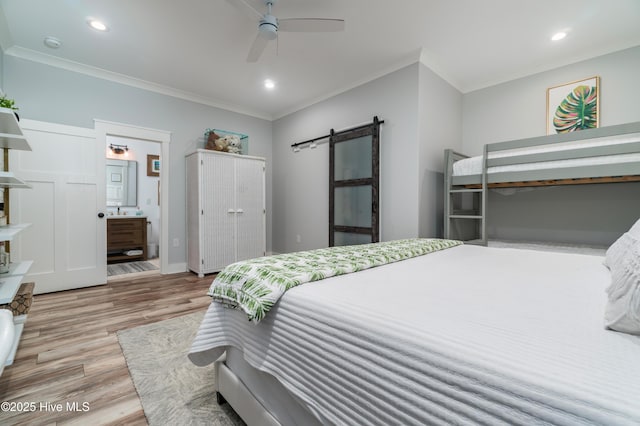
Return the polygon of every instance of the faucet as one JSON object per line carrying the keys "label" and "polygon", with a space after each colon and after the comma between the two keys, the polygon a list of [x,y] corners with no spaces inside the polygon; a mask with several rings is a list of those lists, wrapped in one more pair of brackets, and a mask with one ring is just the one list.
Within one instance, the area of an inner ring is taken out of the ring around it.
{"label": "faucet", "polygon": [[120,215],[120,208],[118,205],[117,210],[117,215]]}

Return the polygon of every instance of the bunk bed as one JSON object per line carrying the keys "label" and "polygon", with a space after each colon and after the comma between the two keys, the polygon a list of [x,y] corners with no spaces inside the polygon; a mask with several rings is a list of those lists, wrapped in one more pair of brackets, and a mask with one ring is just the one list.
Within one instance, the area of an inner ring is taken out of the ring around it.
{"label": "bunk bed", "polygon": [[640,122],[636,122],[568,133],[495,143],[484,145],[482,156],[470,157],[450,149],[445,150],[444,187],[444,237],[470,240],[455,234],[453,223],[471,222],[472,226],[466,226],[477,236],[471,242],[486,245],[488,240],[487,229],[487,212],[488,190],[492,188],[512,188],[640,181]]}

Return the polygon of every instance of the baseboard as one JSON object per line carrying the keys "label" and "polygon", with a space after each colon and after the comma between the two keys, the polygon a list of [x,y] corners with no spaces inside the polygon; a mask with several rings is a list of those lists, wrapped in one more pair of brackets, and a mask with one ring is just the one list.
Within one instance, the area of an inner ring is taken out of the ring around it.
{"label": "baseboard", "polygon": [[168,265],[166,270],[165,270],[161,273],[165,274],[174,274],[178,273],[187,272],[188,271],[186,262],[181,262],[183,263],[173,263]]}

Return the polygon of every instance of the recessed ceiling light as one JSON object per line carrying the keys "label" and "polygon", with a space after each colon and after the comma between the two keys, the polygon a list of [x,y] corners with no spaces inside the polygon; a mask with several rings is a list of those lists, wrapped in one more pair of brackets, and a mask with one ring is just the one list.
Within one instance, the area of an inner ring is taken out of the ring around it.
{"label": "recessed ceiling light", "polygon": [[552,42],[553,41],[558,41],[566,37],[567,35],[567,33],[565,32],[559,32],[555,34],[551,37]]}
{"label": "recessed ceiling light", "polygon": [[264,85],[266,89],[271,90],[275,88],[275,82],[269,79],[267,79],[264,81]]}
{"label": "recessed ceiling light", "polygon": [[53,49],[57,49],[61,46],[61,42],[60,40],[56,38],[51,36],[47,36],[44,40],[44,44],[48,47]]}
{"label": "recessed ceiling light", "polygon": [[108,27],[102,22],[98,20],[94,19],[89,19],[87,22],[89,26],[96,30],[101,31],[108,31]]}

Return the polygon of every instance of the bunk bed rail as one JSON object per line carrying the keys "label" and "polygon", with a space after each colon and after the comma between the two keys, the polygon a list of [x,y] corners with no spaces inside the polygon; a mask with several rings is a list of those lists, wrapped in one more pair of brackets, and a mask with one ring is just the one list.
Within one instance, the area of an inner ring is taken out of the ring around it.
{"label": "bunk bed rail", "polygon": [[[526,187],[640,181],[640,122],[636,122],[574,132],[487,144],[483,148],[483,156],[472,158],[451,150],[445,150],[445,238],[458,238],[452,227],[455,219],[467,219],[478,221],[476,243],[487,244],[486,224],[487,189],[497,187]],[[478,191],[470,212],[455,206],[454,199],[459,193]],[[459,160],[473,161],[474,174],[454,175],[454,164]]]}

